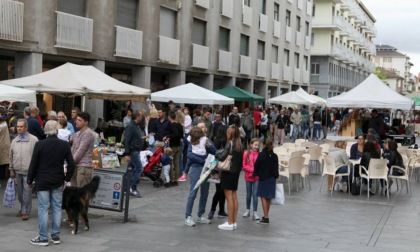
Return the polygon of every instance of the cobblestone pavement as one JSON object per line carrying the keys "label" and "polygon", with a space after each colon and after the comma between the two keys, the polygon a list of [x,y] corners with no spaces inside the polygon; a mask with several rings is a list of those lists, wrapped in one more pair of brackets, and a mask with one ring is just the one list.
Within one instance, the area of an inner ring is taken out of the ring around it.
{"label": "cobblestone pavement", "polygon": [[[17,207],[11,209],[0,206],[0,251],[214,251],[336,251],[376,251],[380,252],[395,251],[420,251],[420,182],[412,181],[413,197],[408,196],[405,189],[396,193],[396,183],[394,183],[389,201],[386,196],[374,195],[368,200],[365,193],[359,197],[335,191],[331,197],[324,184],[323,189],[319,192],[321,177],[317,175],[310,175],[312,190],[292,188],[291,196],[287,194],[287,185],[285,185],[286,197],[286,205],[270,207],[270,225],[259,225],[253,219],[241,217],[245,207],[245,183],[241,174],[238,193],[239,199],[238,229],[234,231],[220,231],[216,226],[226,220],[215,217],[212,224],[207,225],[199,224],[194,227],[184,226],[184,211],[189,188],[189,182],[183,182],[177,187],[155,189],[150,181],[141,181],[140,187],[143,197],[130,199],[129,223],[123,223],[123,213],[95,209],[91,209],[89,214],[91,226],[90,232],[81,230],[79,234],[73,236],[68,226],[62,226],[61,235],[62,244],[58,245],[51,244],[44,249],[30,244],[29,240],[37,235],[37,200],[33,197],[33,210],[29,221],[22,221],[16,217]],[[215,186],[211,184],[206,215],[209,209]],[[1,181],[2,187],[0,191],[2,199],[5,181]],[[198,198],[194,207],[194,218],[198,205]],[[258,214],[262,215],[260,201]]]}

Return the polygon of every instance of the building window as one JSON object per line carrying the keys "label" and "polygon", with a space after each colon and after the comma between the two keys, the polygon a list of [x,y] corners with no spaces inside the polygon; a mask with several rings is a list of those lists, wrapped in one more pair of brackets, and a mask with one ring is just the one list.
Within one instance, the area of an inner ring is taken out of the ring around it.
{"label": "building window", "polygon": [[204,21],[194,18],[193,21],[192,41],[192,43],[205,46],[206,44],[206,24],[208,24]]}
{"label": "building window", "polygon": [[295,66],[298,70],[300,67],[299,57],[300,57],[299,53],[294,53],[294,56]]}
{"label": "building window", "polygon": [[284,60],[283,64],[286,66],[289,66],[289,52],[290,54],[289,50],[285,49],[284,48],[284,53],[283,62]]}
{"label": "building window", "polygon": [[313,4],[312,9],[312,17],[315,17],[315,13],[316,7],[315,9],[315,4]]}
{"label": "building window", "polygon": [[249,55],[249,36],[248,36],[241,34],[240,45],[240,55],[247,56]]}
{"label": "building window", "polygon": [[388,57],[384,57],[383,60],[384,64],[385,62],[389,63],[392,63],[392,58]]}
{"label": "building window", "polygon": [[309,22],[305,22],[305,35],[308,36],[309,36],[310,27],[309,26]]}
{"label": "building window", "polygon": [[229,51],[230,39],[230,30],[222,27],[220,27],[219,32],[219,49],[227,51]]}
{"label": "building window", "polygon": [[315,45],[314,44],[314,37],[315,39],[314,33],[311,33],[311,46]]}
{"label": "building window", "polygon": [[308,71],[308,64],[309,60],[308,56],[304,56],[304,67],[305,71]]}
{"label": "building window", "polygon": [[177,25],[176,18],[176,12],[172,10],[167,8],[161,7],[160,10],[160,16],[159,31],[159,35],[162,36],[175,39],[176,37],[176,23]]}
{"label": "building window", "polygon": [[[318,63],[311,63],[311,74],[318,75],[319,75],[320,71],[320,64]],[[330,67],[331,69],[331,64]]]}
{"label": "building window", "polygon": [[245,5],[249,7],[250,7],[250,0],[243,0],[243,5]]}
{"label": "building window", "polygon": [[57,3],[57,11],[84,17],[86,16],[86,1],[84,0],[58,0]]}
{"label": "building window", "polygon": [[271,60],[271,62],[276,63],[278,63],[278,46],[274,45],[272,45]]}
{"label": "building window", "polygon": [[298,16],[296,16],[296,31],[300,32],[300,26],[301,28],[300,22],[301,24],[301,18]]}
{"label": "building window", "polygon": [[121,1],[117,1],[117,14],[116,25],[132,29],[136,29],[137,27],[137,17],[138,1],[136,0],[119,0]]}
{"label": "building window", "polygon": [[286,26],[290,27],[290,18],[291,14],[290,10],[286,10]]}
{"label": "building window", "polygon": [[279,11],[280,7],[279,4],[275,3],[274,4],[274,20],[279,21]]}
{"label": "building window", "polygon": [[265,42],[263,41],[258,40],[257,45],[257,59],[264,60],[265,60]]}
{"label": "building window", "polygon": [[261,3],[260,7],[260,11],[262,15],[263,13],[265,16],[266,12],[266,0],[260,0],[260,5]]}

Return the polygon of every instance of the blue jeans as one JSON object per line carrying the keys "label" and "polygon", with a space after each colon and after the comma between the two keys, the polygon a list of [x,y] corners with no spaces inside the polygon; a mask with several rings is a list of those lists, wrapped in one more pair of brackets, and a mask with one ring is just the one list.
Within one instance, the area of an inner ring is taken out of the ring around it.
{"label": "blue jeans", "polygon": [[139,151],[132,151],[130,154],[131,162],[128,163],[127,168],[130,167],[134,168],[133,169],[133,172],[131,180],[131,187],[133,190],[137,190],[137,185],[139,181],[140,175],[141,175],[143,171],[143,167],[141,163],[140,158]]}
{"label": "blue jeans", "polygon": [[253,210],[255,212],[257,211],[258,201],[257,192],[258,186],[258,182],[259,181],[255,182],[246,181],[246,209],[250,210],[251,198],[252,196]]}
{"label": "blue jeans", "polygon": [[[340,168],[336,171],[336,174],[340,174],[347,173],[347,166],[344,166]],[[348,176],[342,176],[342,181],[344,182],[348,182]]]}
{"label": "blue jeans", "polygon": [[184,169],[183,164],[183,153],[184,145],[184,141],[181,140],[181,142],[179,152],[179,174],[176,174],[177,178],[180,176],[184,175],[183,174]]}
{"label": "blue jeans", "polygon": [[311,137],[318,139],[320,138],[321,124],[315,123],[314,122],[313,136]]}
{"label": "blue jeans", "polygon": [[194,190],[193,189],[200,177],[203,167],[204,166],[194,163],[193,163],[190,168],[190,191],[187,202],[186,207],[185,218],[192,216],[192,211],[194,203],[194,201],[197,195],[198,190],[200,190],[200,195],[198,213],[198,217],[200,217],[205,213],[205,209],[209,192],[209,182],[205,182],[201,185],[200,189]]}
{"label": "blue jeans", "polygon": [[305,139],[309,138],[308,135],[309,129],[309,125],[305,122],[304,122],[300,124],[301,132],[301,137]]}
{"label": "blue jeans", "polygon": [[293,125],[293,133],[291,134],[294,139],[297,139],[299,137],[300,125],[294,124]]}
{"label": "blue jeans", "polygon": [[62,212],[62,196],[63,198],[62,186],[58,187],[58,188],[46,191],[37,191],[38,203],[38,217],[39,233],[39,237],[43,240],[48,240],[48,214],[51,205],[52,215],[52,226],[51,237],[59,237],[60,233],[60,229]]}

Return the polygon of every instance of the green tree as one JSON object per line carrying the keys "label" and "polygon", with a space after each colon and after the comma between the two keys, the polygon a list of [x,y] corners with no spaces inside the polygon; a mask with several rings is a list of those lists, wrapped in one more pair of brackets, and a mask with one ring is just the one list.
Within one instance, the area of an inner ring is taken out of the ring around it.
{"label": "green tree", "polygon": [[379,79],[383,80],[387,78],[387,75],[386,70],[385,72],[382,68],[378,67],[377,66],[375,73],[375,74]]}

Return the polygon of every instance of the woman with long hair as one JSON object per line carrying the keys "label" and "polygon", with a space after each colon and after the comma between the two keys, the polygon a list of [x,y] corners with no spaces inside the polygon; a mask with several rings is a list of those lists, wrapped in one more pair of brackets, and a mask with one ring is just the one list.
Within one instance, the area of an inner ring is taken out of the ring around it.
{"label": "woman with long hair", "polygon": [[[366,167],[364,168],[369,169],[369,165],[371,157],[372,158],[380,158],[380,154],[378,152],[374,142],[370,141],[367,141],[364,146],[362,157],[360,163],[360,165]],[[372,195],[374,195],[373,191],[369,187],[369,193]],[[371,188],[372,183],[369,183],[369,185]]]}
{"label": "woman with long hair", "polygon": [[268,216],[271,203],[271,199],[275,198],[276,186],[276,180],[279,176],[278,167],[278,157],[273,151],[273,143],[270,137],[263,141],[264,146],[262,151],[259,154],[255,163],[254,167],[254,171],[253,175],[259,177],[257,196],[261,198],[262,207],[264,216],[256,223],[260,224],[269,224],[269,218]]}
{"label": "woman with long hair", "polygon": [[216,157],[219,161],[223,161],[229,156],[227,155],[232,155],[231,166],[229,171],[222,171],[220,185],[224,192],[227,201],[228,217],[228,221],[218,226],[219,229],[224,230],[232,230],[237,229],[237,224],[238,202],[237,193],[239,177],[242,166],[243,157],[242,155],[243,151],[242,146],[240,135],[238,127],[231,125],[227,130],[226,137],[227,135],[227,142],[224,148],[223,152],[217,154]]}
{"label": "woman with long hair", "polygon": [[244,176],[246,183],[246,210],[242,217],[249,217],[250,215],[251,198],[252,198],[253,208],[253,213],[252,215],[254,220],[259,220],[260,218],[257,213],[258,199],[257,195],[258,181],[258,177],[253,176],[255,162],[259,154],[260,143],[257,138],[253,138],[250,142],[249,148],[244,152],[243,157],[243,161],[242,168],[244,172]]}

